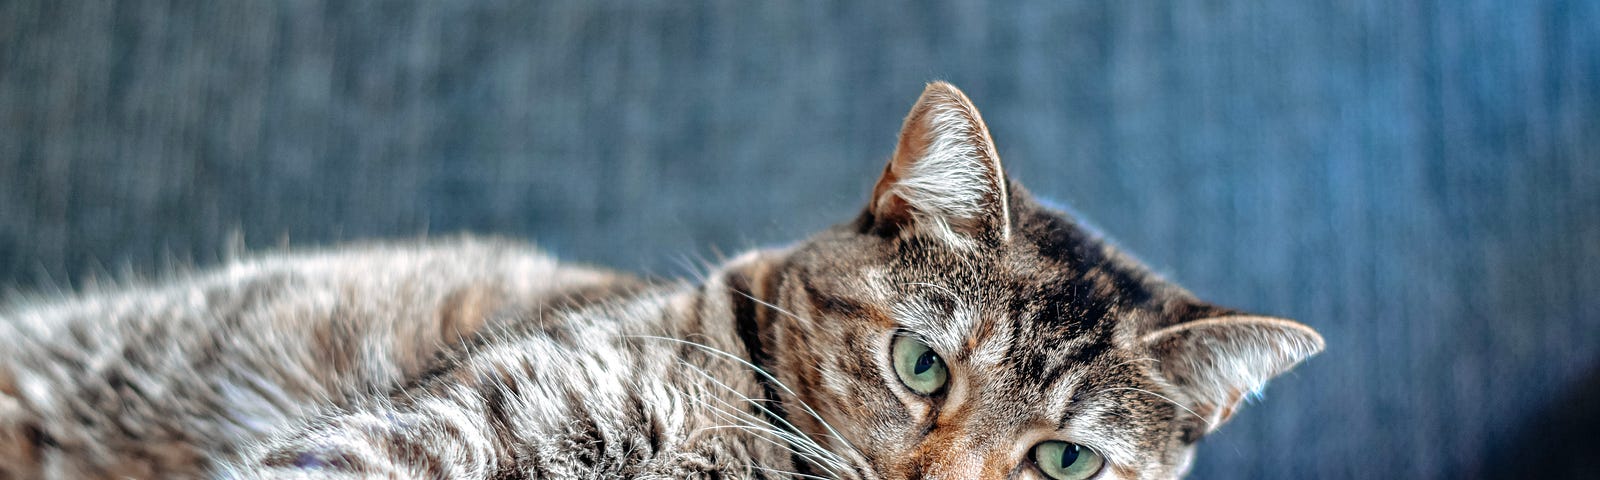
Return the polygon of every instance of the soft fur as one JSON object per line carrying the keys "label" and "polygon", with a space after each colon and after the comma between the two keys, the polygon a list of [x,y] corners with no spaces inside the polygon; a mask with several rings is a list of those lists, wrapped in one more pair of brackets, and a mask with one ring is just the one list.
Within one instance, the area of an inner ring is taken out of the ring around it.
{"label": "soft fur", "polygon": [[[1183,476],[1197,441],[1229,418],[1242,399],[1324,346],[1314,330],[1292,322],[1211,306],[1153,275],[1007,179],[987,128],[966,96],[948,84],[932,83],[913,107],[893,155],[861,216],[788,248],[750,252],[714,269],[700,282],[646,282],[626,275],[559,264],[524,244],[470,238],[420,244],[354,246],[320,253],[285,253],[240,260],[213,272],[11,307],[0,322],[0,478],[862,478],[1035,478],[1041,475],[1029,452],[1043,440],[1071,441],[1092,448],[1107,459],[1100,478],[1157,479]],[[949,387],[930,397],[913,393],[898,381],[888,355],[896,335],[912,336],[932,347],[950,367]]]}

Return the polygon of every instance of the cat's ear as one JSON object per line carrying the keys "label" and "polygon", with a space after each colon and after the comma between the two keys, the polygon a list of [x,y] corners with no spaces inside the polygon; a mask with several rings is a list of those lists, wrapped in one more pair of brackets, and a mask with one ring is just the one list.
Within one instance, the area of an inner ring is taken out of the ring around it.
{"label": "cat's ear", "polygon": [[893,156],[876,185],[868,210],[873,230],[895,233],[909,231],[928,234],[957,246],[1003,243],[1009,235],[1006,180],[989,132],[977,110],[963,93],[948,83],[934,82],[928,85],[906,118]]}
{"label": "cat's ear", "polygon": [[1309,327],[1289,320],[1262,316],[1228,315],[1193,320],[1160,329],[1144,336],[1143,341],[1157,360],[1161,373],[1191,400],[1190,408],[1205,421],[1205,433],[1209,433],[1228,419],[1246,396],[1259,391],[1268,381],[1322,350],[1325,344],[1321,336]]}

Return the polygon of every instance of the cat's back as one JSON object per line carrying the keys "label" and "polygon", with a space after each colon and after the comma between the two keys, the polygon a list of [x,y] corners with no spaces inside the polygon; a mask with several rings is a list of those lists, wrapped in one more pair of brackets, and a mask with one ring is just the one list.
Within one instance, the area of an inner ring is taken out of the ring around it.
{"label": "cat's back", "polygon": [[270,254],[235,260],[214,270],[193,272],[148,285],[132,284],[59,298],[30,300],[0,307],[0,478],[192,475],[207,450],[257,435],[329,404],[337,404],[354,395],[390,389],[425,370],[441,351],[470,341],[481,332],[560,316],[545,314],[643,289],[645,282],[617,273],[564,265],[528,245],[512,241],[460,238],[441,241],[358,245],[321,251]]}

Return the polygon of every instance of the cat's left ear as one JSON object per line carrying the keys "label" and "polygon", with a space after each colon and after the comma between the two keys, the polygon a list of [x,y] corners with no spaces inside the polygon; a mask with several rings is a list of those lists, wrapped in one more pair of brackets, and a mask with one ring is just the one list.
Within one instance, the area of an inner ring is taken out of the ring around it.
{"label": "cat's left ear", "polygon": [[1271,379],[1287,371],[1302,361],[1324,349],[1324,339],[1311,328],[1287,319],[1244,315],[1228,315],[1193,320],[1166,327],[1143,336],[1143,342],[1157,360],[1160,372],[1193,403],[1187,406],[1205,421],[1205,433],[1209,433],[1228,419],[1246,396],[1258,391]]}
{"label": "cat's left ear", "polygon": [[934,82],[928,85],[906,118],[893,156],[876,186],[868,209],[872,230],[892,233],[911,232],[924,233],[958,247],[1000,244],[1009,238],[1008,196],[1005,176],[988,130],[977,110],[963,92],[948,83]]}

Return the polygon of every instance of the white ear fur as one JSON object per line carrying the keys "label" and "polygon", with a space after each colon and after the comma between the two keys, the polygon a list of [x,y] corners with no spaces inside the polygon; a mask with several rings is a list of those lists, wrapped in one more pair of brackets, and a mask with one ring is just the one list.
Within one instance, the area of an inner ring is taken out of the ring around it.
{"label": "white ear fur", "polygon": [[877,219],[928,232],[953,244],[964,245],[976,239],[995,239],[1003,241],[1009,234],[1005,177],[986,126],[975,108],[961,91],[943,81],[929,84],[905,120],[894,155],[877,185],[870,208]]}
{"label": "white ear fur", "polygon": [[1267,317],[1239,315],[1201,319],[1167,327],[1144,336],[1143,341],[1160,362],[1161,372],[1195,404],[1189,406],[1207,421],[1209,431],[1228,419],[1244,397],[1260,390],[1268,381],[1322,350],[1325,344],[1321,336],[1309,327],[1289,320]]}

